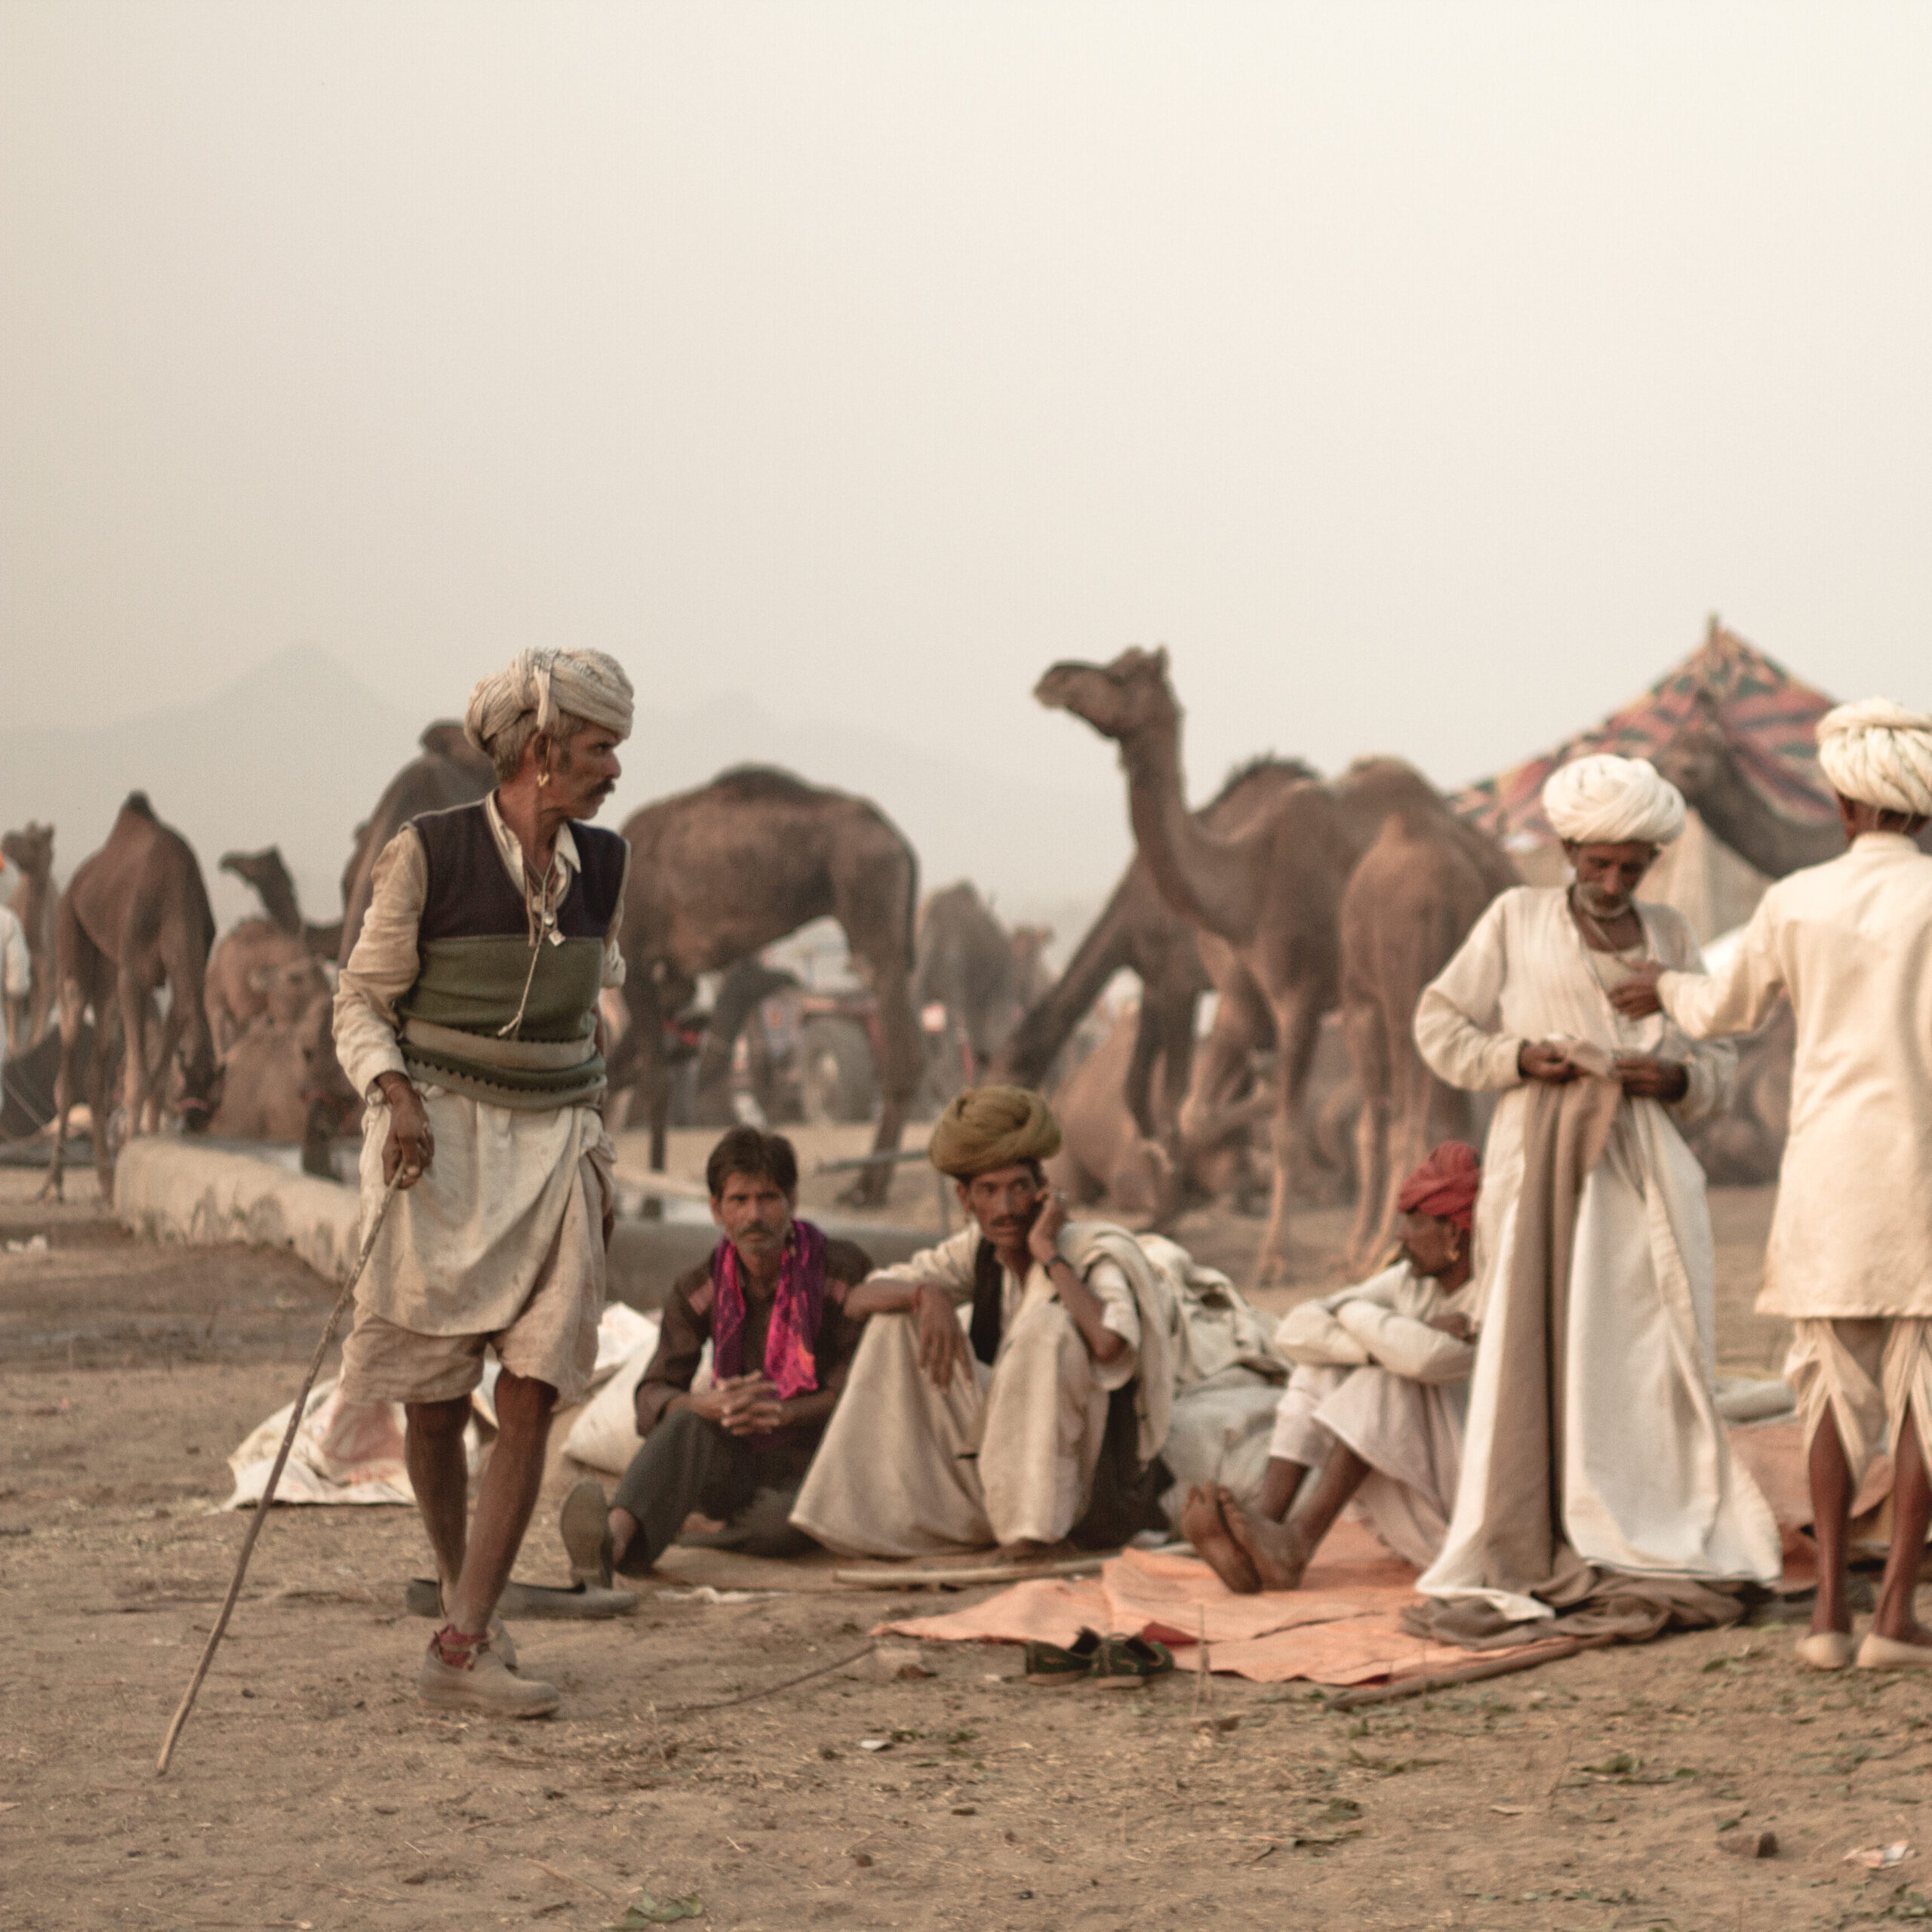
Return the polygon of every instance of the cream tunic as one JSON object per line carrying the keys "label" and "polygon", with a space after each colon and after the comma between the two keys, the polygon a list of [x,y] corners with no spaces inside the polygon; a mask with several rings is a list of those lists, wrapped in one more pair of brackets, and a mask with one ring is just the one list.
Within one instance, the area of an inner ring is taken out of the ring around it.
{"label": "cream tunic", "polygon": [[1685,1032],[1700,1037],[1747,1032],[1763,1022],[1782,993],[1791,997],[1797,1027],[1789,1124],[1758,1311],[1792,1318],[1932,1317],[1932,860],[1901,834],[1866,833],[1841,857],[1792,874],[1768,888],[1726,972],[1716,979],[1668,972],[1659,981],[1659,998]]}
{"label": "cream tunic", "polygon": [[[871,1315],[847,1382],[802,1487],[790,1521],[830,1548],[846,1553],[891,1558],[1029,1540],[1051,1543],[1065,1537],[1084,1508],[1104,1436],[1111,1392],[1132,1380],[1145,1355],[1171,1380],[1173,1308],[1167,1309],[1168,1334],[1144,1335],[1139,1300],[1119,1263],[1094,1251],[1109,1237],[1128,1238],[1100,1224],[1073,1223],[1062,1235],[1062,1248],[1104,1306],[1103,1324],[1127,1344],[1109,1363],[1096,1361],[1038,1263],[1022,1278],[1001,1266],[1001,1337],[991,1366],[978,1361],[937,1390],[917,1363],[917,1318],[909,1312]],[[980,1230],[973,1226],[873,1278],[942,1288],[966,1319],[972,1302]]]}
{"label": "cream tunic", "polygon": [[[1589,954],[1569,913],[1564,889],[1523,888],[1496,899],[1418,1004],[1414,1033],[1423,1057],[1440,1078],[1463,1088],[1502,1090],[1488,1137],[1476,1220],[1478,1275],[1472,1318],[1485,1316],[1491,1284],[1507,1274],[1524,1169],[1524,1094],[1517,1054],[1525,1041],[1568,1038],[1607,1051],[1657,1054],[1687,1065],[1688,1092],[1675,1105],[1626,1098],[1619,1103],[1605,1152],[1586,1181],[1579,1206],[1570,1296],[1563,1512],[1568,1540],[1586,1561],[1618,1571],[1771,1580],[1781,1570],[1780,1534],[1749,1475],[1733,1461],[1714,1401],[1714,1250],[1701,1170],[1675,1124],[1715,1111],[1726,1099],[1734,1062],[1729,1048],[1690,1041],[1662,1014],[1634,1021],[1617,1014],[1604,990],[1619,973],[1612,957]],[[1456,1509],[1443,1552],[1417,1586],[1429,1595],[1482,1595],[1514,1619],[1549,1615],[1537,1600],[1481,1588],[1481,1518],[1495,1417],[1509,1394],[1498,1386],[1499,1350],[1478,1345]],[[1701,970],[1700,954],[1687,922],[1671,908],[1639,904],[1647,953],[1687,974]]]}
{"label": "cream tunic", "polygon": [[[357,1292],[358,1304],[404,1327],[430,1335],[493,1334],[509,1327],[547,1270],[561,1267],[594,1275],[601,1295],[603,1266],[599,1213],[614,1200],[614,1149],[594,1106],[537,1110],[503,1109],[433,1085],[419,1085],[435,1142],[431,1165],[415,1187],[397,1194],[383,1241]],[[414,983],[421,968],[417,940],[428,887],[426,856],[414,829],[405,826],[377,858],[368,913],[335,994],[334,1025],[337,1054],[350,1084],[368,1097],[359,1173],[365,1226],[383,1196],[382,1156],[390,1117],[374,1084],[383,1072],[405,1072],[394,1004]],[[493,792],[485,801],[485,814],[506,871],[520,893],[525,878],[520,843],[501,818]],[[559,902],[574,885],[580,861],[568,825],[558,832],[552,875]],[[622,983],[621,903],[611,922],[601,980],[606,986]]]}

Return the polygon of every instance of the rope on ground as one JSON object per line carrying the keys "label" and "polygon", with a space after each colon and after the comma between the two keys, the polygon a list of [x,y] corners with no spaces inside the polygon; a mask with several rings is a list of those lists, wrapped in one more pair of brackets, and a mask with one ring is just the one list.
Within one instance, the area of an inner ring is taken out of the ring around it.
{"label": "rope on ground", "polygon": [[752,1703],[841,1669],[862,1660],[878,1647],[875,1639],[850,1655],[778,1683],[737,1696],[711,1702],[664,1707],[656,1713],[663,1717],[682,1716],[718,1710]]}

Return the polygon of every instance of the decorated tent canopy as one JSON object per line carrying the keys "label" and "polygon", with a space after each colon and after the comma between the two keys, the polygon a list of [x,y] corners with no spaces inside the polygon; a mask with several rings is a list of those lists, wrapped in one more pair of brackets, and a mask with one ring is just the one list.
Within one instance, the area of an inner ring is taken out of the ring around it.
{"label": "decorated tent canopy", "polygon": [[1687,723],[1715,721],[1748,780],[1774,811],[1800,823],[1823,823],[1833,817],[1833,803],[1818,774],[1814,734],[1817,721],[1835,700],[1792,675],[1767,656],[1727,630],[1713,617],[1703,645],[1632,703],[1550,751],[1451,795],[1451,805],[1518,854],[1555,841],[1539,802],[1543,783],[1554,768],[1578,756],[1599,752],[1654,758]]}

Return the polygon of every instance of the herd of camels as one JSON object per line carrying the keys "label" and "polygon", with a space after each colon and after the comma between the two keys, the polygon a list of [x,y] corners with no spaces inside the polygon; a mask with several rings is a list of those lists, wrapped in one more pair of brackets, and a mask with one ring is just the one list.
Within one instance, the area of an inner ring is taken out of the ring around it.
{"label": "herd of camels", "polygon": [[[1140,979],[1138,1009],[1056,1089],[1068,1137],[1060,1174],[1081,1195],[1161,1224],[1202,1198],[1244,1189],[1253,1174],[1244,1151],[1263,1123],[1267,1216],[1257,1273],[1265,1281],[1289,1272],[1292,1207],[1338,1164],[1308,1089],[1328,1015],[1339,1021],[1356,1196],[1349,1260],[1365,1264],[1388,1241],[1398,1180],[1436,1140],[1470,1131],[1466,1101],[1422,1064],[1409,1026],[1417,997],[1494,896],[1520,880],[1499,844],[1457,815],[1419,771],[1395,758],[1365,758],[1327,781],[1298,761],[1263,758],[1237,771],[1210,803],[1190,807],[1182,765],[1182,718],[1164,650],[1128,649],[1109,664],[1056,663],[1034,693],[1118,744],[1137,853],[1057,980],[1045,981],[1039,929],[1006,934],[971,886],[952,887],[920,904],[915,854],[875,804],[765,768],[746,767],[635,812],[623,828],[633,856],[620,939],[628,974],[611,1073],[663,1166],[676,1028],[703,975],[738,967],[815,919],[835,919],[870,995],[878,1104],[874,1152],[848,1198],[884,1200],[905,1122],[931,1071],[923,1014],[943,1009],[960,1077],[1046,1084],[1103,990],[1123,968]],[[264,910],[217,937],[196,856],[137,792],[126,799],[105,844],[54,891],[52,829],[33,824],[5,837],[34,968],[20,1051],[47,1034],[55,1128],[47,1191],[59,1194],[69,1109],[89,1100],[100,1184],[109,1187],[115,1134],[153,1131],[171,1112],[190,1131],[301,1142],[312,1166],[358,1106],[334,1060],[329,1021],[331,972],[355,944],[378,853],[411,817],[483,796],[494,776],[455,725],[432,724],[355,835],[338,924],[307,922],[278,851],[226,854],[220,865],[254,888]],[[1724,841],[1771,877],[1831,855],[1836,835],[1780,817],[1740,772],[1715,720],[1694,717],[1658,759]],[[724,1056],[756,994],[715,1011],[706,1057]],[[1199,1001],[1217,995],[1209,1029],[1196,1041]]]}

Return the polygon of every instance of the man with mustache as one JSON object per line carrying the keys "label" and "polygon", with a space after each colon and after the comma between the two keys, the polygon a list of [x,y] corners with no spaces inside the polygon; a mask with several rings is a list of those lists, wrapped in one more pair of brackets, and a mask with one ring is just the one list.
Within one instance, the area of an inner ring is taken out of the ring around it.
{"label": "man with mustache", "polygon": [[1546,782],[1542,803],[1574,872],[1571,886],[1511,890],[1494,901],[1418,1003],[1414,1032],[1423,1058],[1444,1081],[1499,1094],[1484,1157],[1472,1314],[1480,1330],[1460,1476],[1443,1549],[1418,1582],[1438,1635],[1474,1641],[1611,1594],[1720,1622],[1737,1614],[1718,1585],[1774,1582],[1781,1572],[1781,1538],[1763,1497],[1730,1453],[1714,1393],[1714,1251],[1702,1171],[1678,1128],[1723,1105],[1734,1067],[1729,1048],[1692,1039],[1664,1017],[1632,1017],[1613,995],[1650,961],[1687,976],[1703,971],[1698,944],[1681,914],[1634,897],[1645,872],[1686,823],[1683,798],[1646,761],[1598,754],[1561,766]]}
{"label": "man with mustache", "polygon": [[[721,1235],[711,1256],[675,1281],[662,1312],[659,1346],[634,1392],[638,1431],[644,1441],[607,1504],[601,1483],[588,1477],[572,1487],[561,1509],[561,1534],[577,1577],[609,1586],[614,1575],[647,1575],[694,1511],[725,1524],[721,1543],[750,1555],[783,1558],[811,1546],[786,1520],[803,1477],[844,1386],[860,1331],[845,1310],[848,1294],[871,1272],[871,1258],[851,1241],[828,1240],[814,1224],[796,1217],[798,1171],[795,1151],[786,1137],[742,1124],[722,1136],[706,1162],[712,1214]],[[706,1343],[713,1348],[709,1386],[694,1388]]]}
{"label": "man with mustache", "polygon": [[[1405,1238],[1398,1259],[1368,1281],[1297,1306],[1281,1321],[1275,1347],[1297,1365],[1280,1401],[1261,1494],[1251,1512],[1223,1484],[1198,1484],[1188,1493],[1181,1530],[1231,1590],[1295,1589],[1322,1538],[1352,1501],[1386,1545],[1423,1568],[1441,1549],[1460,1469],[1472,1348],[1464,1293],[1473,1275],[1472,1228],[1481,1172],[1474,1149],[1454,1140],[1441,1144],[1405,1180],[1398,1197]],[[1311,1469],[1320,1471],[1301,1496]]]}
{"label": "man with mustache", "polygon": [[841,1552],[894,1557],[996,1544],[1001,1560],[1023,1563],[1073,1553],[1068,1537],[1091,1500],[1115,1392],[1135,1384],[1132,1456],[1143,1467],[1159,1451],[1173,1397],[1171,1306],[1149,1321],[1161,1293],[1151,1265],[1126,1231],[1094,1222],[1069,1226],[1065,1198],[1047,1187],[1042,1164],[1059,1149],[1060,1133],[1044,1099],[1022,1089],[991,1085],[956,1095],[934,1128],[928,1152],[935,1167],[952,1178],[970,1224],[949,1241],[875,1274],[845,1300],[848,1315],[870,1316],[842,1399],[801,1491],[792,1522]]}
{"label": "man with mustache", "polygon": [[[632,722],[632,686],[616,660],[593,650],[528,650],[471,693],[466,735],[493,760],[500,783],[479,803],[421,816],[397,835],[377,861],[371,906],[335,998],[337,1052],[352,1085],[368,1097],[360,1176],[365,1225],[392,1178],[400,1184],[357,1294],[355,1321],[342,1351],[345,1398],[405,1405],[407,1466],[438,1566],[445,1617],[419,1669],[417,1696],[436,1707],[526,1718],[556,1707],[555,1687],[516,1674],[515,1651],[495,1611],[538,1497],[552,1407],[580,1399],[594,1363],[614,1201],[611,1148],[599,1111],[606,1084],[597,995],[623,977],[617,943],[629,851],[621,835],[587,824],[620,774],[616,751]],[[469,1521],[463,1432],[487,1347],[500,1360],[494,1398],[499,1430]]]}

